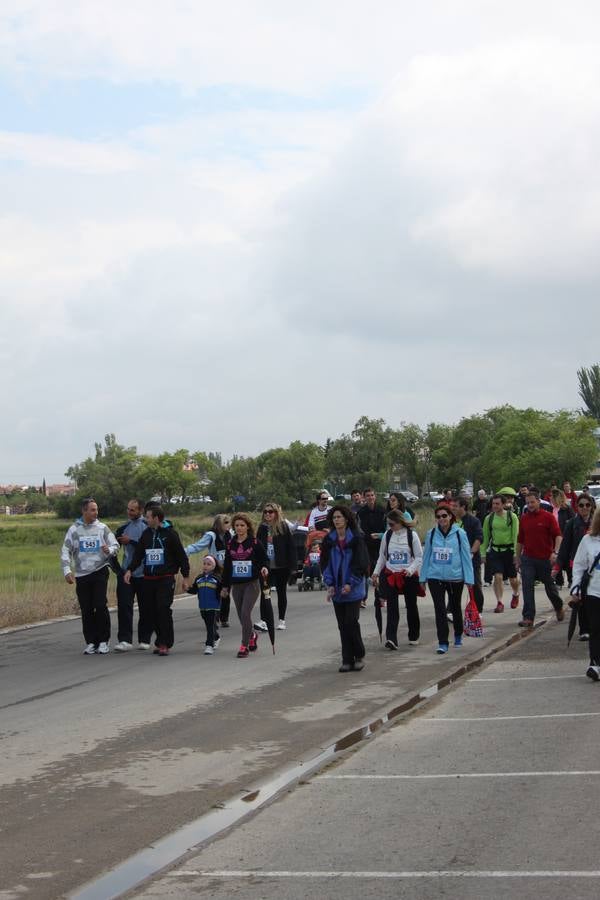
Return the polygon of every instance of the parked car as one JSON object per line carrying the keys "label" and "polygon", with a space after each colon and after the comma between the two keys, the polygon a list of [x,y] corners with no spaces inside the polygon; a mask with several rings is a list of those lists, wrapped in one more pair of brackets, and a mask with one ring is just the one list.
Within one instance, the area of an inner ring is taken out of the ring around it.
{"label": "parked car", "polygon": [[417,502],[419,498],[416,494],[409,490],[402,490],[398,491],[403,495],[408,503],[412,503]]}
{"label": "parked car", "polygon": [[600,484],[593,484],[589,486],[589,492],[591,497],[593,498],[597,505],[600,504]]}

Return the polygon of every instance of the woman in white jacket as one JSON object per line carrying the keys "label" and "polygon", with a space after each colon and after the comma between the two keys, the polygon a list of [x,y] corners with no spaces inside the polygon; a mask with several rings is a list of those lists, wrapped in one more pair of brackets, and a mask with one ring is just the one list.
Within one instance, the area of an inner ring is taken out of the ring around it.
{"label": "woman in white jacket", "polygon": [[[420,630],[420,621],[417,603],[419,584],[419,572],[422,559],[422,548],[418,535],[412,526],[408,525],[401,510],[390,510],[387,514],[388,529],[381,539],[379,554],[373,573],[372,580],[374,585],[379,588],[380,597],[387,602],[386,636],[385,647],[391,650],[398,650],[399,590],[404,592],[407,617],[409,645],[419,644]],[[398,586],[398,581],[403,581],[402,588]]]}
{"label": "woman in white jacket", "polygon": [[590,664],[585,675],[595,681],[600,681],[600,506],[594,513],[589,533],[582,538],[573,561],[571,594],[578,595],[582,578],[586,572],[591,572],[584,602],[584,609],[589,621],[589,642]]}

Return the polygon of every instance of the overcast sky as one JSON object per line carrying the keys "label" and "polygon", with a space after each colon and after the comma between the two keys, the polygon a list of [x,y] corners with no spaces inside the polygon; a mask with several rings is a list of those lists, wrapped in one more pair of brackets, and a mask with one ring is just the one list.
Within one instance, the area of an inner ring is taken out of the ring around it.
{"label": "overcast sky", "polygon": [[0,10],[0,351],[2,390],[0,483],[60,481],[66,468],[90,455],[107,432],[144,453],[185,448],[247,455],[297,439],[318,441],[350,431],[359,416],[382,417],[389,423],[449,421],[504,403],[550,409],[578,407],[576,369],[600,361],[598,299],[600,259],[600,8],[595,1],[381,0],[288,0],[153,0],[3,0]]}

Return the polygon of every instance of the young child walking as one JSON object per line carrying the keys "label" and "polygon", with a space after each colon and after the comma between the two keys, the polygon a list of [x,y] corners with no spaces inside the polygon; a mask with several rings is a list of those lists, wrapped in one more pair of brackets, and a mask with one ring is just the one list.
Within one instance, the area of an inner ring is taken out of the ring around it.
{"label": "young child walking", "polygon": [[217,624],[220,608],[220,582],[217,576],[217,564],[214,556],[208,555],[203,558],[203,569],[188,592],[197,595],[200,612],[206,626],[207,634],[204,652],[205,655],[212,655],[219,644],[220,640]]}

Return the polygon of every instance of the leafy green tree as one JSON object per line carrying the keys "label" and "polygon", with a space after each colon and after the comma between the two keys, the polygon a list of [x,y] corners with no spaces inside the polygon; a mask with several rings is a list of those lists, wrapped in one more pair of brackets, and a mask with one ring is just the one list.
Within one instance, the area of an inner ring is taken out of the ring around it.
{"label": "leafy green tree", "polygon": [[394,431],[381,419],[372,419],[364,416],[359,419],[350,435],[345,434],[328,444],[325,462],[326,481],[335,486],[337,492],[347,492],[354,488],[363,488],[370,484],[377,490],[388,489],[392,475],[392,464],[394,452]]}
{"label": "leafy green tree", "polygon": [[164,452],[156,456],[145,455],[141,457],[136,473],[135,483],[136,491],[142,498],[147,499],[153,496],[160,495],[163,502],[168,502],[172,496],[187,497],[198,493],[198,479],[196,473],[192,471],[185,471],[184,466],[190,457],[187,449],[180,449],[172,453]]}
{"label": "leafy green tree", "polygon": [[588,368],[583,367],[577,371],[579,386],[578,392],[584,404],[582,411],[583,415],[590,416],[600,423],[600,365],[595,364]]}
{"label": "leafy green tree", "polygon": [[269,499],[288,507],[294,505],[298,499],[306,503],[312,499],[313,492],[319,489],[324,477],[324,450],[315,443],[305,444],[296,440],[286,449],[280,448],[258,458],[257,462],[260,468],[259,487],[262,501]]}
{"label": "leafy green tree", "polygon": [[69,502],[70,515],[78,514],[83,497],[93,496],[99,504],[101,515],[115,515],[122,512],[135,489],[138,460],[136,447],[128,447],[118,444],[114,434],[106,434],[104,445],[95,443],[95,455],[78,464],[69,467],[65,474],[77,484],[77,494]]}

